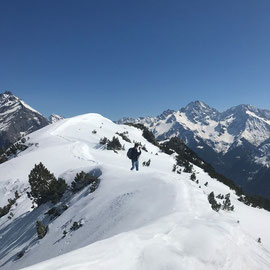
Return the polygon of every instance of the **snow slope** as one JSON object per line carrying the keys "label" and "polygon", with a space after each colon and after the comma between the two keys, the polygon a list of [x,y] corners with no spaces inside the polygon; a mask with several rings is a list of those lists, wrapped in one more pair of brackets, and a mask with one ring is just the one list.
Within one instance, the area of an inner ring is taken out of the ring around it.
{"label": "snow slope", "polygon": [[[14,217],[10,219],[6,216],[0,218],[0,269],[7,269],[56,269],[121,269],[158,269],[270,269],[270,234],[268,228],[270,214],[266,210],[251,208],[237,201],[237,196],[226,186],[210,177],[198,167],[194,167],[200,184],[190,181],[190,173],[177,174],[172,172],[172,168],[175,163],[174,157],[160,152],[158,148],[147,142],[142,136],[142,131],[132,127],[116,124],[98,114],[88,114],[58,121],[31,134],[28,143],[34,144],[15,158],[0,165],[0,206],[5,205],[9,197],[13,197],[15,190],[19,190],[22,195],[12,209]],[[68,201],[62,200],[70,206],[61,216],[50,222],[45,212],[53,206],[48,204],[33,210],[26,194],[28,186],[28,174],[35,164],[41,162],[57,177],[61,176],[70,184],[77,172],[83,170],[87,172],[98,169],[102,171],[100,187],[92,193],[86,188]],[[141,141],[149,152],[143,152],[139,163],[151,159],[151,167],[141,167],[139,172],[130,171],[130,162],[126,156],[126,150],[133,145],[123,140],[116,132],[126,132],[131,141]],[[231,199],[236,211],[230,213],[223,211],[218,213],[212,210],[206,198],[211,191],[224,194],[231,193]],[[125,145],[125,151],[114,152],[106,150],[98,141],[105,136],[110,139],[114,136],[118,136],[121,143]],[[43,239],[38,240],[35,229],[35,223],[38,218],[49,225],[49,231]],[[84,225],[76,231],[69,231],[74,221],[79,221]],[[24,256],[18,260],[17,253],[25,250]],[[63,238],[64,229],[69,233]],[[260,236],[262,243],[256,242]],[[203,185],[206,181],[209,183],[207,187]]]}

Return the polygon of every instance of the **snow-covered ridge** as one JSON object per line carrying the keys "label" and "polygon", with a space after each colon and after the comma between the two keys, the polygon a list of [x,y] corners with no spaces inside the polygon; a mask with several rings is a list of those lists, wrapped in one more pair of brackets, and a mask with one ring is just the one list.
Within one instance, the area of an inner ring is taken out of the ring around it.
{"label": "snow-covered ridge", "polygon": [[[0,267],[4,270],[20,269],[29,266],[27,269],[77,269],[120,270],[198,269],[263,270],[269,269],[270,236],[268,227],[270,215],[267,211],[249,207],[238,201],[235,193],[226,186],[212,178],[199,168],[194,166],[199,185],[191,181],[189,172],[178,174],[172,171],[175,158],[164,153],[143,138],[141,130],[128,126],[116,124],[98,114],[88,114],[62,120],[47,126],[29,135],[28,142],[31,146],[17,157],[0,165],[0,206],[4,205],[17,188],[22,195],[11,210],[14,215],[10,220],[7,216],[0,218]],[[62,177],[70,184],[76,173],[82,170],[87,172],[97,167],[102,171],[100,187],[93,193],[88,193],[87,189],[75,195],[68,203],[69,207],[62,215],[50,222],[45,214],[51,206],[44,205],[35,210],[31,209],[31,203],[24,192],[28,185],[28,175],[34,164],[41,162],[57,177]],[[151,159],[150,167],[140,167],[140,172],[130,171],[130,161],[126,156],[126,152],[133,144],[122,139],[116,132],[126,134],[131,141],[141,142],[149,152],[143,151],[139,163]],[[213,191],[217,194],[231,194],[231,200],[235,207],[235,211],[229,213],[224,211],[216,212],[211,209],[207,199],[208,194]],[[118,137],[120,142],[126,149],[117,152],[105,150],[98,141],[105,136],[110,139],[114,136]],[[35,225],[37,219],[49,224],[49,231],[43,239],[37,240]],[[73,221],[81,221],[83,226],[76,231],[69,231]],[[17,254],[23,250],[24,254],[19,260]],[[67,230],[67,235],[63,238],[63,230]],[[261,244],[256,241],[259,237],[263,240]]]}
{"label": "snow-covered ridge", "polygon": [[23,101],[24,100],[20,100],[20,103],[26,108],[38,114],[43,115],[41,113],[34,109]]}

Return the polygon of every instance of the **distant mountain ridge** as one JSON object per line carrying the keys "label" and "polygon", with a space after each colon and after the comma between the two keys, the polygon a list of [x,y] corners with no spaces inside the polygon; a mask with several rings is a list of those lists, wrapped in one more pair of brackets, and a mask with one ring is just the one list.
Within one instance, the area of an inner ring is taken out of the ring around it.
{"label": "distant mountain ridge", "polygon": [[51,124],[52,124],[60,120],[64,119],[65,118],[61,116],[53,113],[53,114],[50,115],[48,119]]}
{"label": "distant mountain ridge", "polygon": [[180,138],[194,151],[202,158],[214,166],[217,171],[232,179],[246,191],[253,195],[258,194],[270,198],[270,110],[265,110],[259,109],[251,105],[242,104],[231,108],[224,112],[220,112],[201,101],[196,101],[190,103],[185,107],[177,111],[171,110],[167,110],[157,117],[124,118],[118,121],[118,123],[129,122],[144,124],[154,133],[157,139],[162,140],[176,136]]}

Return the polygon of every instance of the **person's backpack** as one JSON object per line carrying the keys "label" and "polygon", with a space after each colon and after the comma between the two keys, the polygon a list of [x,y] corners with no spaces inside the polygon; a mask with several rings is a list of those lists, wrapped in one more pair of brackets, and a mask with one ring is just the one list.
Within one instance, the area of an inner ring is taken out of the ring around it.
{"label": "person's backpack", "polygon": [[130,148],[127,153],[127,157],[130,159],[132,159],[133,148]]}

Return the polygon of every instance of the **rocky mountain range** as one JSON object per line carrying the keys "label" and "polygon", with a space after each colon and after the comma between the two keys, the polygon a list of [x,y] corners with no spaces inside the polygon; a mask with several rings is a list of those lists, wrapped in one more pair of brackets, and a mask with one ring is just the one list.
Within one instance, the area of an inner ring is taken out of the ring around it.
{"label": "rocky mountain range", "polygon": [[185,107],[177,111],[171,110],[167,110],[157,117],[141,117],[136,119],[128,118],[122,118],[118,123],[129,122],[143,124],[153,132],[158,140],[165,140],[172,137],[177,136],[203,159],[210,164],[220,173],[233,180],[247,192],[253,195],[260,195],[270,199],[270,110],[265,110],[259,109],[251,105],[240,105],[229,109],[224,112],[220,112],[204,103],[200,101],[196,101],[190,103]]}
{"label": "rocky mountain range", "polygon": [[9,91],[0,94],[0,149],[8,147],[11,144],[15,142],[22,137],[47,125],[61,119],[61,117],[55,114],[49,117],[48,119],[40,113],[31,107],[22,100],[16,96]]}

